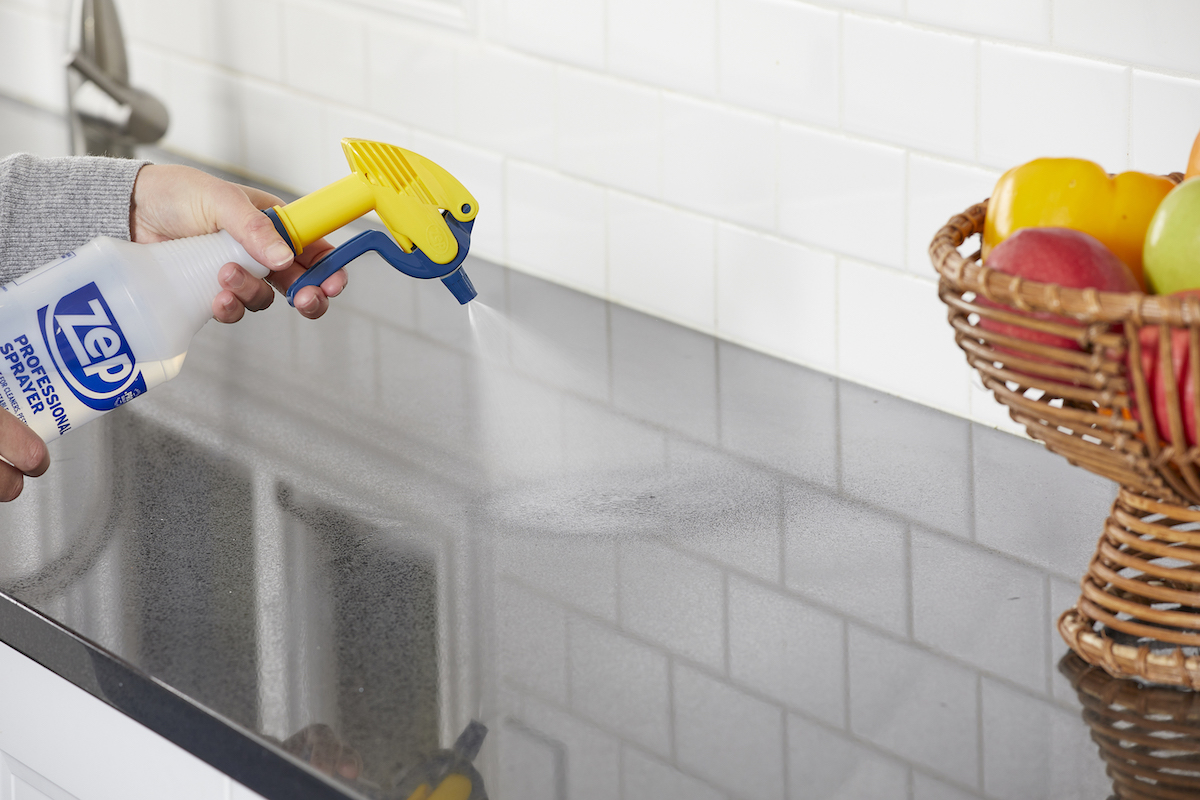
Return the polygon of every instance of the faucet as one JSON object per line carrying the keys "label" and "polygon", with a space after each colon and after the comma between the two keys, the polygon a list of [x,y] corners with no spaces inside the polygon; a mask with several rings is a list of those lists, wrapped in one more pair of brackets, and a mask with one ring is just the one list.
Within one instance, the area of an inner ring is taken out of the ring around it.
{"label": "faucet", "polygon": [[105,155],[119,157],[135,157],[135,145],[155,143],[164,135],[168,127],[169,115],[164,105],[152,95],[129,84],[127,57],[118,15],[113,0],[73,0],[69,24],[69,38],[67,62],[67,94],[72,153],[76,155]]}

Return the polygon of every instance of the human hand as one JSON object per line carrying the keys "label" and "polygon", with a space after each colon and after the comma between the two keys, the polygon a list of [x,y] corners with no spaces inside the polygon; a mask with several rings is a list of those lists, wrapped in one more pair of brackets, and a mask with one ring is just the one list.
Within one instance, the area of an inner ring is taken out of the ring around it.
{"label": "human hand", "polygon": [[48,450],[42,439],[14,415],[5,410],[0,410],[0,502],[7,502],[16,499],[23,489],[25,476],[34,477],[40,476],[48,469],[50,462]]}
{"label": "human hand", "polygon": [[[219,321],[231,323],[240,320],[247,309],[257,311],[269,307],[274,299],[273,286],[283,293],[309,267],[334,247],[323,239],[306,246],[297,258],[261,210],[282,204],[282,200],[264,191],[231,183],[193,168],[177,165],[146,165],[139,172],[135,182],[130,215],[130,239],[135,242],[150,243],[226,230],[244,247],[250,256],[273,271],[265,281],[254,277],[235,263],[225,264],[217,277],[222,289],[213,302],[213,317]],[[301,288],[294,299],[295,309],[311,320],[320,317],[328,308],[329,298],[337,296],[348,282],[344,270],[340,270],[318,286]]]}

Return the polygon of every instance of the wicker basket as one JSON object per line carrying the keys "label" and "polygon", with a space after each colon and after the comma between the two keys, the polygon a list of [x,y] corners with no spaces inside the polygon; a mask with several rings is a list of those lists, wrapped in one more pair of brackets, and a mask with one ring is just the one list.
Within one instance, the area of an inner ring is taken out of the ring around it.
{"label": "wicker basket", "polygon": [[[1021,279],[983,267],[978,252],[964,257],[958,248],[983,230],[986,201],[951,219],[934,237],[929,252],[940,277],[939,290],[957,341],[985,385],[1032,437],[1075,464],[1117,482],[1121,486],[1082,585],[1080,602],[1060,617],[1058,629],[1073,651],[1113,675],[1200,689],[1200,447],[1189,445],[1173,369],[1162,370],[1166,412],[1156,419],[1142,359],[1142,330],[1156,325],[1158,363],[1171,364],[1172,347],[1187,342],[1191,371],[1182,378],[1197,387],[1190,412],[1200,421],[1200,298],[1074,289]],[[1072,347],[1036,342],[1012,334],[1014,327],[1071,341]]]}

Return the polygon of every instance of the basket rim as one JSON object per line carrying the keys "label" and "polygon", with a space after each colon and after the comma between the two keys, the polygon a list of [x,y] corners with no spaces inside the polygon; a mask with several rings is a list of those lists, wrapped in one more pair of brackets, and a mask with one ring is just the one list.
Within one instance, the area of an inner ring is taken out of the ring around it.
{"label": "basket rim", "polygon": [[1142,292],[1105,292],[1093,288],[1079,289],[1012,276],[984,266],[978,259],[978,253],[965,257],[957,250],[969,237],[983,232],[988,200],[984,200],[954,216],[934,235],[929,248],[930,258],[940,277],[958,291],[969,291],[993,301],[1024,311],[1042,311],[1075,318],[1086,323],[1131,322],[1138,326],[1147,325],[1200,326],[1200,296],[1155,295]]}

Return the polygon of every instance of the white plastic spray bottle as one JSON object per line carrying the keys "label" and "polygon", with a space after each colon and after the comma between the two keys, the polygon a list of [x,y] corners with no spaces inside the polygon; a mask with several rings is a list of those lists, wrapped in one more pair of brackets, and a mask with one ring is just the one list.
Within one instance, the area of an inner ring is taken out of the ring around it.
{"label": "white plastic spray bottle", "polygon": [[[236,262],[258,278],[269,274],[226,231],[156,244],[138,244],[102,237],[0,288],[0,409],[14,414],[49,442],[178,375],[193,337],[211,317],[211,303],[220,290],[217,275],[224,263]],[[452,175],[424,157],[391,145],[346,138],[341,142],[353,174],[291,203],[264,212],[298,255],[303,247],[374,209],[397,241],[376,230],[356,236],[324,257],[288,289],[289,304],[301,286],[317,285],[360,254],[373,249],[398,270],[419,278],[440,278],[463,304],[476,294],[461,266],[470,246],[470,232],[478,209],[474,199]]]}

